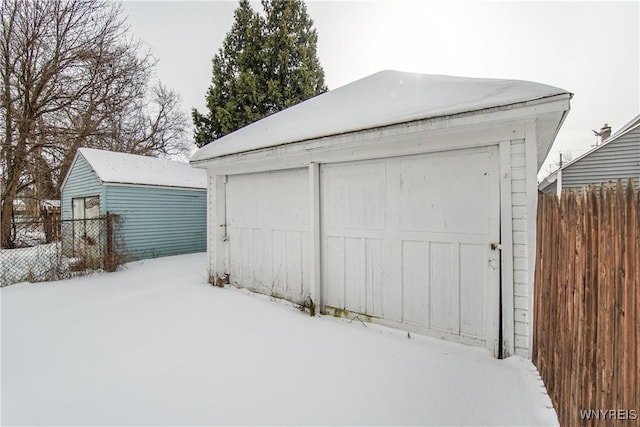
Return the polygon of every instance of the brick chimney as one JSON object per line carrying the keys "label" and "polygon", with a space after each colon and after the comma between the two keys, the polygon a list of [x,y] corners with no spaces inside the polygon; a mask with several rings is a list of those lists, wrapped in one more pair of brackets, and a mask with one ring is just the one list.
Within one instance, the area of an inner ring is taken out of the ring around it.
{"label": "brick chimney", "polygon": [[611,133],[611,128],[608,124],[604,124],[604,126],[600,129],[600,133],[601,143],[605,141],[610,137]]}

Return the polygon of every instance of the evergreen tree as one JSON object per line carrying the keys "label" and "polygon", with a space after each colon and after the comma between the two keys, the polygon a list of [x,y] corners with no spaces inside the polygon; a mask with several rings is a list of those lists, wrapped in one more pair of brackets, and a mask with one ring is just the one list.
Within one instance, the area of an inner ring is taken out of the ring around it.
{"label": "evergreen tree", "polygon": [[194,137],[197,145],[202,146],[262,117],[263,113],[259,109],[263,96],[259,89],[264,85],[259,82],[261,64],[262,28],[262,18],[252,10],[248,0],[241,0],[234,14],[235,19],[232,28],[227,34],[222,46],[212,60],[212,84],[209,88],[206,97],[208,113],[204,115],[194,109],[192,113],[195,129]]}
{"label": "evergreen tree", "polygon": [[261,0],[265,13],[265,44],[263,50],[265,54],[265,71],[267,83],[267,96],[265,100],[266,109],[269,114],[282,110],[319,94],[327,90],[324,81],[324,72],[317,57],[317,34],[313,26],[313,22],[307,13],[306,6],[302,0]]}
{"label": "evergreen tree", "polygon": [[235,20],[220,49],[212,61],[213,70],[212,83],[207,93],[206,100],[208,112],[203,114],[194,109],[192,113],[195,129],[194,135],[196,144],[201,146],[260,119],[325,91],[324,74],[316,54],[317,34],[302,0],[275,1],[263,0],[262,4],[265,12],[265,18],[253,11],[248,0],[242,0],[235,12]]}

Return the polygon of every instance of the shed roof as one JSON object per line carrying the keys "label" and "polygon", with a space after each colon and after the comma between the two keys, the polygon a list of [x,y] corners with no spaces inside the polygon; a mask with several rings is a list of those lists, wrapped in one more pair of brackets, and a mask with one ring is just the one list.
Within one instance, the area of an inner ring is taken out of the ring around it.
{"label": "shed roof", "polygon": [[515,80],[455,77],[451,76],[419,74],[395,71],[382,71],[320,95],[260,120],[221,138],[197,151],[190,160],[194,162],[279,145],[418,120],[502,107],[564,94],[571,95],[568,91],[539,83]]}
{"label": "shed roof", "polygon": [[78,148],[78,155],[82,155],[101,181],[105,183],[131,184],[206,189],[206,171],[193,168],[187,163],[165,159],[110,151],[86,148]]}

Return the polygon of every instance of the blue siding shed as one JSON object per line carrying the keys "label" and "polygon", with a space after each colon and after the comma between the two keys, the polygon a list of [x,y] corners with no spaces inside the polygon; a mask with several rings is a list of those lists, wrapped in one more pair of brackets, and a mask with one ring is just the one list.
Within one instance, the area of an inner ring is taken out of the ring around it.
{"label": "blue siding shed", "polygon": [[94,213],[102,215],[107,213],[119,214],[123,220],[120,236],[127,259],[132,260],[206,251],[206,171],[192,168],[186,163],[149,157],[84,148],[80,148],[63,183],[61,191],[62,219],[72,219],[79,214],[74,211],[74,200],[99,198],[99,209],[95,208]]}
{"label": "blue siding shed", "polygon": [[[61,214],[63,219],[73,219],[72,204],[72,200],[76,198],[95,196],[100,196],[100,200],[104,200],[103,191],[104,193],[104,185],[83,156],[77,155],[64,182],[61,191]],[[100,214],[105,214],[106,212],[101,204]]]}

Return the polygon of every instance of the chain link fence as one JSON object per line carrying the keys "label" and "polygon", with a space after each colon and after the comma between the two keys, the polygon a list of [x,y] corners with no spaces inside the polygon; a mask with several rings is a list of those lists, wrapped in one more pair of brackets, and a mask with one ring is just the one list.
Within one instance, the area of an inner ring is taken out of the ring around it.
{"label": "chain link fence", "polygon": [[0,287],[20,282],[35,282],[57,280],[84,275],[97,270],[114,271],[125,261],[120,236],[122,222],[119,216],[110,214],[96,218],[73,220],[48,219],[44,220],[24,220],[15,222],[15,249],[0,249]]}

